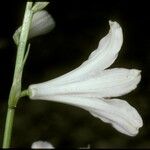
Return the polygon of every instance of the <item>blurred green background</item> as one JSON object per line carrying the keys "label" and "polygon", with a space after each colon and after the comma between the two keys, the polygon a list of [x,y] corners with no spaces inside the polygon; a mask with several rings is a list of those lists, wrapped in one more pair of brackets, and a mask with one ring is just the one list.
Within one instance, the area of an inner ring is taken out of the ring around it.
{"label": "blurred green background", "polygon": [[[148,1],[113,0],[103,1],[96,0],[92,1],[78,0],[52,0],[50,4],[46,9],[53,17],[56,22],[56,26],[53,31],[45,35],[37,37],[31,40],[31,50],[24,70],[22,87],[25,89],[32,83],[37,83],[49,80],[59,76],[75,68],[88,58],[88,56],[93,50],[97,48],[99,40],[106,35],[109,29],[108,20],[117,21],[123,29],[124,37],[124,43],[117,59],[111,68],[116,67],[134,68],[142,70],[142,79],[137,89],[121,98],[127,100],[130,104],[136,108],[143,118],[144,124],[139,133],[136,137],[129,137],[118,132],[109,125],[96,118],[92,117],[89,113],[81,109],[67,105],[58,103],[43,101],[32,101],[27,98],[23,98],[19,101],[15,117],[12,138],[12,147],[30,147],[33,142],[39,140],[45,140],[52,143],[55,147],[76,148],[89,146],[92,148],[150,148],[150,102],[148,98],[150,90],[149,78],[150,48],[150,15]],[[19,25],[20,26],[24,15],[25,3],[21,2],[16,3],[11,1],[3,1],[0,5],[0,145],[2,142],[7,105],[7,101],[12,79],[13,72],[16,53],[16,47],[12,39],[12,35]]]}

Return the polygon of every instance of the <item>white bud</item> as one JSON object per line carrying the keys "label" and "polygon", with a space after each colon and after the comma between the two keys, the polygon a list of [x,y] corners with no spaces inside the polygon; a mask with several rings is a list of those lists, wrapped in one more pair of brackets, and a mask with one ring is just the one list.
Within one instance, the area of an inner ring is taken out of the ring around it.
{"label": "white bud", "polygon": [[51,31],[55,26],[55,22],[51,15],[46,11],[44,10],[40,11],[39,11],[34,14],[33,17],[30,30],[29,34],[29,38],[33,38],[33,37],[45,34]]}
{"label": "white bud", "polygon": [[[30,39],[37,36],[45,34],[51,31],[55,26],[55,22],[51,15],[46,11],[44,10],[40,11],[39,11],[34,14],[33,17],[29,32],[29,34],[28,38]],[[17,45],[18,45],[21,31],[22,27],[21,25],[15,32],[13,36],[14,41],[16,44]]]}

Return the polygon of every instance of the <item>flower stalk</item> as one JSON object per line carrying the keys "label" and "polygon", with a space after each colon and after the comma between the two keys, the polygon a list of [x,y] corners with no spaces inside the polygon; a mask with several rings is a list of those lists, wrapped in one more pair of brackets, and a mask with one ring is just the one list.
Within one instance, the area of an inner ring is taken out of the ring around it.
{"label": "flower stalk", "polygon": [[6,120],[5,127],[3,143],[3,148],[9,148],[10,146],[11,136],[13,123],[15,111],[16,106],[19,99],[21,95],[21,85],[22,75],[24,63],[26,61],[24,61],[26,54],[26,48],[27,42],[30,26],[32,19],[33,13],[32,8],[33,2],[27,2],[26,7],[23,23],[18,46],[16,59],[15,68],[13,80],[12,86],[10,92],[8,103],[8,107]]}

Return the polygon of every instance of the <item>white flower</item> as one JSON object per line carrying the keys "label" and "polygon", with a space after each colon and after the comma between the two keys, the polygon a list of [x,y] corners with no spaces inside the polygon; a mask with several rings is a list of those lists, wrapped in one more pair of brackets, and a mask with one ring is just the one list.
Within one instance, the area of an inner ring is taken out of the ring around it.
{"label": "white flower", "polygon": [[29,94],[31,99],[36,99],[46,100],[64,103],[79,107],[84,109],[90,112],[94,116],[100,119],[105,122],[112,124],[113,127],[120,132],[130,136],[135,136],[138,132],[139,128],[143,125],[142,119],[134,107],[132,107],[129,103],[125,101],[120,99],[110,98],[120,96],[126,94],[130,92],[136,88],[141,79],[141,75],[139,70],[135,69],[116,68],[112,69],[106,69],[114,62],[117,57],[122,45],[123,39],[122,29],[118,23],[109,21],[110,26],[110,30],[108,34],[101,40],[97,49],[93,51],[87,60],[77,68],[70,72],[66,74],[52,80],[43,83],[31,85],[29,87]]}
{"label": "white flower", "polygon": [[37,141],[33,143],[32,142],[31,148],[34,149],[54,149],[53,145],[50,143],[46,141]]}

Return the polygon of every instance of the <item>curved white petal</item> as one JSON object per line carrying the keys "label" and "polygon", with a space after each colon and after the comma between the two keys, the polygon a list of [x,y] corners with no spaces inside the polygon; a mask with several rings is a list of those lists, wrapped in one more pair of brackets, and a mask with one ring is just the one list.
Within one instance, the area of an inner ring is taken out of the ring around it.
{"label": "curved white petal", "polygon": [[53,149],[54,148],[52,144],[46,141],[37,141],[33,143],[32,142],[31,148],[34,149]]}
{"label": "curved white petal", "polygon": [[41,99],[53,101],[68,104],[82,108],[88,111],[94,116],[100,119],[105,122],[112,124],[113,127],[120,132],[130,136],[135,136],[138,132],[139,128],[142,127],[143,124],[141,116],[138,113],[135,108],[128,104],[126,101],[117,99],[113,99],[105,100],[107,99],[90,98],[75,96],[71,95],[71,96],[66,95],[56,96],[52,96],[50,97],[45,95],[44,97],[34,97],[34,93],[31,93],[30,99]]}
{"label": "curved white petal", "polygon": [[29,38],[33,38],[34,37],[45,34],[51,31],[55,26],[55,22],[51,15],[46,11],[44,10],[43,10],[36,12],[33,16],[33,17],[29,33]]}
{"label": "curved white petal", "polygon": [[102,100],[105,102],[109,105],[109,109],[111,110],[102,111],[94,109],[89,110],[90,113],[94,116],[98,118],[107,123],[113,124],[112,125],[113,127],[120,132],[127,135],[132,136],[136,136],[134,135],[138,134],[139,128],[143,126],[143,122],[141,117],[135,108],[130,105],[130,104],[123,100],[117,99],[109,99],[107,100]]}
{"label": "curved white petal", "polygon": [[141,78],[140,71],[135,69],[113,68],[115,69],[110,69],[102,71],[99,75],[91,77],[90,79],[83,79],[85,80],[78,82],[74,82],[69,84],[55,85],[55,87],[52,83],[52,86],[50,81],[38,84],[30,85],[29,88],[30,89],[34,92],[37,98],[40,96],[41,97],[45,95],[49,96],[56,95],[76,95],[81,96],[102,98],[103,97],[114,97],[129,93],[131,91],[136,88]]}
{"label": "curved white petal", "polygon": [[91,78],[89,77],[94,76],[106,68],[107,68],[114,62],[117,57],[121,47],[122,46],[123,38],[122,28],[120,26],[117,22],[113,22],[109,21],[110,28],[109,32],[104,38],[100,40],[98,48],[94,51],[91,54],[87,60],[77,68],[66,74],[54,79],[49,81],[50,83],[54,85],[74,82],[79,81],[80,81],[86,78]]}

